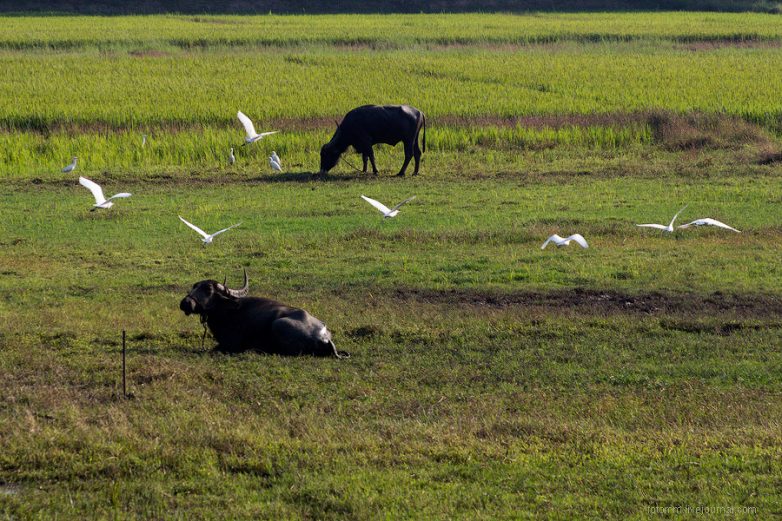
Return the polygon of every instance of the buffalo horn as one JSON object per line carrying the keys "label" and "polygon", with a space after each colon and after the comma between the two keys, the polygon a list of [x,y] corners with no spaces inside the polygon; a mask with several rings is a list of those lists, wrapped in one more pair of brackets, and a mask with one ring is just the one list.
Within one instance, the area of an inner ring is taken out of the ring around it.
{"label": "buffalo horn", "polygon": [[244,297],[247,295],[249,288],[248,279],[246,269],[244,269],[244,283],[242,289],[233,289],[226,287],[225,289],[226,293],[233,297],[238,298]]}

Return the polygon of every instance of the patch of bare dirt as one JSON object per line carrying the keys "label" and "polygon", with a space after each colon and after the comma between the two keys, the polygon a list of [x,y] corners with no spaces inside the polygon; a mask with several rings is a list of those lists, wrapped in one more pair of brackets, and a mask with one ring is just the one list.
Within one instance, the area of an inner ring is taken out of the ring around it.
{"label": "patch of bare dirt", "polygon": [[548,291],[529,291],[506,293],[453,289],[443,291],[408,288],[395,290],[391,296],[399,300],[438,304],[455,304],[501,308],[515,306],[522,306],[534,308],[564,309],[593,314],[629,313],[648,314],[728,314],[745,317],[782,317],[782,296],[762,294],[729,294],[718,292],[706,295],[653,292],[632,294],[613,290],[571,289]]}

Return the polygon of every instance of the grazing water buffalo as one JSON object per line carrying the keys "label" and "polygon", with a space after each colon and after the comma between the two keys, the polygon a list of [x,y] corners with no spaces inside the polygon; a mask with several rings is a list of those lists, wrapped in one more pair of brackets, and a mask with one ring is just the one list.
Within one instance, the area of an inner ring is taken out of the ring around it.
{"label": "grazing water buffalo", "polygon": [[350,146],[363,155],[363,172],[367,172],[367,160],[371,162],[373,173],[378,174],[372,146],[381,142],[393,146],[403,141],[405,157],[403,165],[397,175],[403,176],[410,161],[414,156],[415,160],[414,175],[418,174],[422,151],[418,143],[419,133],[423,127],[423,151],[426,151],[426,126],[424,114],[416,108],[405,105],[390,105],[384,106],[366,105],[354,109],[347,113],[342,122],[337,125],[337,129],[331,140],[321,148],[320,174],[324,174],[334,167],[342,153]]}
{"label": "grazing water buffalo", "polygon": [[248,278],[245,270],[244,285],[241,289],[231,289],[214,280],[205,280],[194,284],[190,292],[180,303],[180,308],[186,315],[199,314],[202,322],[208,327],[218,343],[220,350],[231,352],[254,350],[283,355],[305,355],[348,357],[346,352],[338,352],[331,338],[331,334],[323,323],[302,309],[290,307],[267,298],[248,297]]}

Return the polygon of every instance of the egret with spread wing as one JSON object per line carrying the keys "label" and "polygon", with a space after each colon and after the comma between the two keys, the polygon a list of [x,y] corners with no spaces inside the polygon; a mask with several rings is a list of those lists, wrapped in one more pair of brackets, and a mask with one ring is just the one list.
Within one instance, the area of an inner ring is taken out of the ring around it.
{"label": "egret with spread wing", "polygon": [[237,116],[244,128],[246,133],[245,142],[243,146],[253,143],[260,140],[269,135],[280,132],[278,131],[273,131],[260,133],[260,134],[256,132],[254,125],[250,119],[243,113],[240,110],[237,114]]}
{"label": "egret with spread wing", "polygon": [[556,234],[554,234],[545,241],[541,247],[541,249],[545,249],[548,244],[552,242],[558,247],[569,246],[571,241],[574,241],[583,248],[587,248],[589,247],[587,242],[582,235],[578,234],[574,234],[564,238]]}
{"label": "egret with spread wing", "polygon": [[131,193],[118,193],[107,199],[105,197],[101,186],[94,182],[84,177],[79,177],[79,183],[83,186],[90,190],[95,199],[95,203],[90,211],[94,211],[98,209],[107,209],[113,206],[113,199],[130,197]]}
{"label": "egret with spread wing", "polygon": [[416,198],[416,196],[413,196],[403,201],[390,209],[378,201],[365,196],[361,194],[361,198],[368,202],[383,214],[384,218],[388,218],[395,217],[399,212],[399,208],[410,201]]}
{"label": "egret with spread wing", "polygon": [[685,207],[681,208],[674,216],[673,218],[667,226],[659,224],[636,224],[636,226],[641,227],[646,227],[658,229],[662,230],[665,232],[672,233],[674,230],[673,224],[682,211],[687,208],[688,205],[685,205]]}
{"label": "egret with spread wing", "polygon": [[211,234],[208,234],[201,229],[197,226],[189,222],[180,216],[179,215],[179,219],[189,227],[198,233],[202,236],[202,242],[206,245],[211,244],[213,240],[216,236],[242,224],[243,223],[239,223],[228,227]]}
{"label": "egret with spread wing", "polygon": [[702,218],[680,226],[677,228],[687,228],[691,226],[713,226],[726,229],[733,231],[737,233],[741,233],[740,231],[726,224],[714,219],[710,218]]}

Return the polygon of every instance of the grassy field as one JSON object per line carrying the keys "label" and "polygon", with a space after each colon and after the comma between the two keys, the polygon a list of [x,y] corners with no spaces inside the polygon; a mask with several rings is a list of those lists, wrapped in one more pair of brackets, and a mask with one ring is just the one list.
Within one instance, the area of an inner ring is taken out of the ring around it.
{"label": "grassy field", "polygon": [[[705,513],[734,519],[781,516],[782,455],[782,319],[780,102],[782,38],[778,15],[658,14],[250,17],[0,18],[0,46],[0,279],[0,518],[17,519],[364,519],[675,518]],[[217,354],[194,317],[184,317],[177,304],[195,281],[212,278],[238,285],[243,266],[250,273],[251,292],[306,308],[327,323],[348,360]],[[420,177],[391,178],[401,162],[400,148],[378,147],[379,176],[356,174],[345,161],[324,179],[316,176],[319,148],[347,108],[367,102],[410,102],[428,115],[427,149]],[[711,216],[743,230],[690,229],[668,236],[633,226],[642,222],[664,223],[687,203],[681,222]],[[239,108],[265,128],[284,131],[238,153],[236,165],[227,165],[228,146],[240,144]],[[133,192],[107,212],[90,212],[90,194],[75,181],[80,172],[103,184],[106,193]],[[209,230],[243,222],[207,248],[176,218],[179,214]],[[539,249],[547,235],[583,233],[592,248]],[[359,195],[390,203],[417,195],[395,219],[383,220]],[[120,396],[120,331],[127,330],[129,400]],[[271,149],[279,152],[287,172],[273,175],[265,164]],[[73,154],[81,157],[76,173],[59,173]]]}

